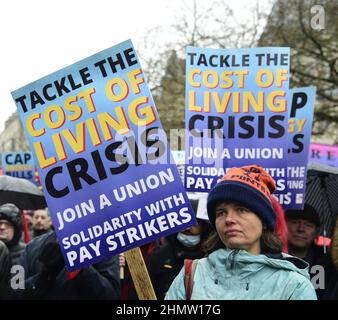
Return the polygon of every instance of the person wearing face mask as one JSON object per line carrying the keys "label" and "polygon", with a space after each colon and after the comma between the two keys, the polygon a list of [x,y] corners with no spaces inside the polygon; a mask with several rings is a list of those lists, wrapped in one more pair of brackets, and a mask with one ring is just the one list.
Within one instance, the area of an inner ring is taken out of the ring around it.
{"label": "person wearing face mask", "polygon": [[[153,284],[157,299],[163,300],[172,282],[183,266],[185,259],[197,259],[202,257],[203,253],[201,249],[201,244],[207,237],[211,229],[207,221],[197,219],[197,224],[186,229],[178,233],[168,236],[165,244],[155,249],[151,257],[148,269],[149,269],[149,274]],[[190,200],[195,214],[197,210],[198,200]]]}
{"label": "person wearing face mask", "polygon": [[305,261],[282,252],[283,244],[276,231],[276,214],[271,201],[271,195],[276,189],[276,185],[272,177],[261,167],[256,165],[230,169],[227,173],[208,194],[207,209],[209,220],[214,230],[203,246],[207,254],[204,258],[195,260],[190,273],[183,267],[171,285],[164,299],[168,300],[316,300],[316,295],[308,273],[308,265]]}

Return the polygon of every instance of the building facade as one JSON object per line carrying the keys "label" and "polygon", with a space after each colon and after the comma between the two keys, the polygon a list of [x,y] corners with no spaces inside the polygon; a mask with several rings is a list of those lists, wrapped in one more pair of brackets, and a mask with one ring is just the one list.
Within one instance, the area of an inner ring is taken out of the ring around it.
{"label": "building facade", "polygon": [[14,112],[8,119],[5,123],[5,128],[0,134],[0,152],[8,152],[13,151],[11,152],[22,151],[30,151],[28,141],[24,132],[22,124],[19,116],[17,112]]}

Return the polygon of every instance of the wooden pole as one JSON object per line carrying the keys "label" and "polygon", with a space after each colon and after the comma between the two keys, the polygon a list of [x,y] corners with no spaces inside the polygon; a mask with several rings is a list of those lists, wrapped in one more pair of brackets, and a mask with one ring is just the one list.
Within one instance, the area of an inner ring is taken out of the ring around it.
{"label": "wooden pole", "polygon": [[[126,261],[125,258],[125,257],[124,253],[120,253],[119,256],[120,272],[120,280],[123,280],[125,276],[124,270]],[[121,259],[123,259],[123,263],[121,265]]]}
{"label": "wooden pole", "polygon": [[120,279],[123,280],[124,278],[124,267],[121,266],[120,269]]}
{"label": "wooden pole", "polygon": [[147,268],[144,261],[143,256],[139,247],[137,247],[125,252],[124,253],[128,266],[129,270],[131,274],[138,297],[141,300],[157,300],[150,278],[148,272]]}

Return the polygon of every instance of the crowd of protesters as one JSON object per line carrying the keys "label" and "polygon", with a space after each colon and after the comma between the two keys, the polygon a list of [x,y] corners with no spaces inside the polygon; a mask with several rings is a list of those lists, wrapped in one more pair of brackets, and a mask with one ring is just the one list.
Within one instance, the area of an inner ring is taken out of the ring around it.
{"label": "crowd of protesters", "polygon": [[[198,223],[183,231],[144,245],[141,249],[157,299],[179,300],[200,299],[273,299],[286,300],[290,299],[333,300],[338,299],[337,252],[331,251],[330,246],[323,247],[316,244],[320,223],[318,213],[307,203],[302,210],[284,211],[273,196],[275,185],[274,180],[260,167],[255,165],[230,170],[209,193],[207,203],[208,220],[197,219]],[[24,215],[15,205],[9,203],[0,206],[0,299],[106,299],[113,300],[138,299],[128,267],[123,254],[115,256],[80,270],[68,273],[52,223],[48,209],[38,210]],[[23,271],[23,283],[17,282],[15,278],[15,271]],[[30,230],[23,230],[23,219],[27,219]],[[191,200],[192,206],[196,214],[198,200]],[[338,234],[331,240],[335,245],[338,241]],[[250,179],[237,179],[242,175]],[[27,231],[29,241],[25,240]]]}

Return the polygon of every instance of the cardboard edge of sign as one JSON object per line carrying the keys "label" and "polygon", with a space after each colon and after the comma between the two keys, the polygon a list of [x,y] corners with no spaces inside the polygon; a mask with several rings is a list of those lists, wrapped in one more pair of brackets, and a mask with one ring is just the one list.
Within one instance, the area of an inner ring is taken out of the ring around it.
{"label": "cardboard edge of sign", "polygon": [[314,170],[329,173],[338,174],[338,168],[323,164],[317,162],[313,162],[311,161],[308,165],[307,169],[310,170]]}

